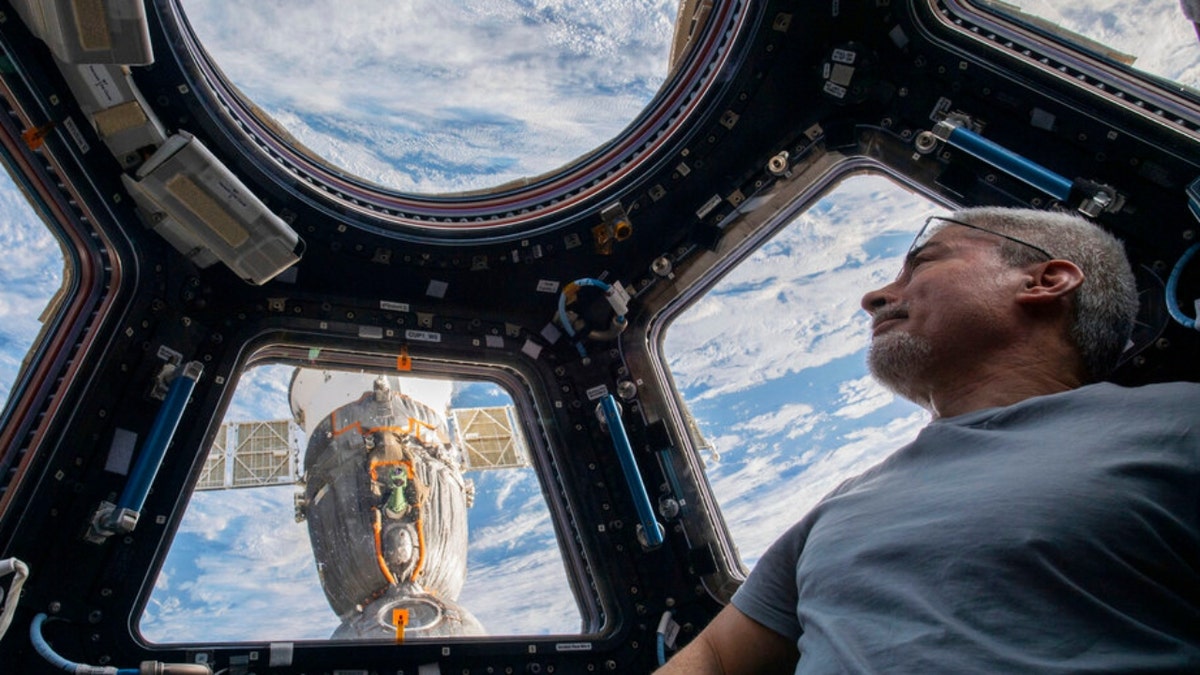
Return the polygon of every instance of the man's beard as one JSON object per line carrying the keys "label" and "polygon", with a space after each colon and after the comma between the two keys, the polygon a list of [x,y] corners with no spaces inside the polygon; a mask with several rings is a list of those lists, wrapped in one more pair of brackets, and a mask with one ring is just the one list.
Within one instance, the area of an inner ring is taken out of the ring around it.
{"label": "man's beard", "polygon": [[932,347],[928,340],[897,329],[872,339],[869,349],[867,361],[871,373],[882,385],[900,396],[921,404],[912,388],[922,371],[929,363],[932,352]]}

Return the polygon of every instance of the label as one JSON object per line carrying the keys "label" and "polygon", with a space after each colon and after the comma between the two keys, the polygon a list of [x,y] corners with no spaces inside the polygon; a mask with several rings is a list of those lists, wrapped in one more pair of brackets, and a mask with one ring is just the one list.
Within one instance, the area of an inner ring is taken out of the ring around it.
{"label": "label", "polygon": [[582,642],[576,642],[574,643],[558,643],[554,646],[557,652],[573,652],[592,651],[592,643]]}
{"label": "label", "polygon": [[431,280],[427,288],[426,293],[428,296],[440,299],[444,297],[448,289],[448,282],[436,280]]}
{"label": "label", "polygon": [[824,92],[836,98],[843,99],[848,91],[844,88],[830,81],[826,81],[823,87]]}
{"label": "label", "polygon": [[718,195],[713,195],[696,213],[697,217],[702,219],[719,205],[721,201],[721,197]]}
{"label": "label", "polygon": [[548,293],[556,293],[559,288],[559,282],[550,280],[539,280],[537,287],[537,292]]}
{"label": "label", "polygon": [[138,439],[137,434],[129,430],[116,428],[105,464],[105,471],[123,476],[127,475],[129,470]]}
{"label": "label", "polygon": [[531,358],[536,359],[539,357],[542,350],[541,346],[531,340],[527,339],[520,351]]}
{"label": "label", "polygon": [[117,85],[109,75],[109,69],[101,65],[87,65],[85,69],[86,82],[91,91],[94,98],[101,109],[107,109],[124,102],[118,89]]}
{"label": "label", "polygon": [[293,643],[288,642],[284,643],[270,643],[269,648],[269,667],[286,667],[292,665],[294,651],[294,647]]}
{"label": "label", "polygon": [[832,54],[831,61],[838,63],[849,65],[854,65],[857,56],[855,52],[849,50],[839,49],[835,49]]}
{"label": "label", "polygon": [[381,309],[389,311],[394,311],[406,313],[410,311],[410,305],[407,303],[388,301],[381,301],[380,304]]}
{"label": "label", "polygon": [[85,154],[90,150],[90,146],[85,139],[76,124],[72,118],[67,118],[64,123],[64,126],[79,148],[81,153]]}
{"label": "label", "polygon": [[441,337],[440,333],[428,331],[424,331],[409,329],[405,331],[405,337],[410,340],[416,341],[437,343],[441,342]]}
{"label": "label", "polygon": [[586,395],[589,401],[593,401],[603,397],[609,393],[606,385],[599,385],[586,390]]}

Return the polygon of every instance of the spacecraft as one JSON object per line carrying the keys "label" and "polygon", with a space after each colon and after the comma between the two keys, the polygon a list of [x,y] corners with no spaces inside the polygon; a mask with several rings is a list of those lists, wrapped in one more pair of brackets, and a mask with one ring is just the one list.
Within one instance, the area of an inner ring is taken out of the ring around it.
{"label": "spacecraft", "polygon": [[[483,634],[483,627],[469,611],[457,603],[467,572],[468,512],[475,486],[463,476],[464,460],[461,449],[451,443],[443,414],[401,391],[398,379],[297,369],[290,388],[291,407],[299,423],[321,414],[315,402],[328,399],[335,389],[361,391],[359,397],[330,411],[306,430],[309,439],[304,461],[304,490],[297,500],[297,516],[307,522],[321,583],[330,604],[344,623],[332,634],[333,639],[410,638]],[[372,387],[363,391],[364,380]]]}

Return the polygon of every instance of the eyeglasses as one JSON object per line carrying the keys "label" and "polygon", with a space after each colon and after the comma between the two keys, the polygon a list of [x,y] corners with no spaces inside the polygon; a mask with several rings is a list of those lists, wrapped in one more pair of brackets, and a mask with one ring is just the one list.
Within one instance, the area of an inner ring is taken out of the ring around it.
{"label": "eyeglasses", "polygon": [[905,258],[906,264],[928,243],[929,239],[941,229],[929,230],[929,225],[935,221],[962,226],[971,229],[991,234],[1028,247],[1044,255],[1049,260],[1053,260],[1054,256],[1044,249],[1026,241],[982,227],[961,221],[939,216],[932,216],[927,219],[910,246]]}

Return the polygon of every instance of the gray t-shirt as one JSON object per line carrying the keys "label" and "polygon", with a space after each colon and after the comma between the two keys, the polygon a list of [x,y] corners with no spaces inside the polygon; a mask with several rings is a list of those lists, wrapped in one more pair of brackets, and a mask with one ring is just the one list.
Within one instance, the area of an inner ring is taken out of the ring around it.
{"label": "gray t-shirt", "polygon": [[732,603],[756,621],[795,641],[802,655],[795,673],[1054,672],[1200,672],[1200,384],[1176,383],[1129,388],[1104,383],[932,422],[915,439],[873,468],[839,486],[767,550]]}

